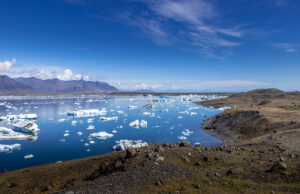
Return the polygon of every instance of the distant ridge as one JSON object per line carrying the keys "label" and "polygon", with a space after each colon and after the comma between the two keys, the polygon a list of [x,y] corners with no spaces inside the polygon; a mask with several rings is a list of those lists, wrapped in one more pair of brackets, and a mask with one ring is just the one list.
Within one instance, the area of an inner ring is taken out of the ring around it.
{"label": "distant ridge", "polygon": [[115,87],[110,85],[104,82],[95,81],[75,80],[65,81],[57,79],[52,79],[44,80],[33,77],[27,78],[21,78],[23,77],[13,79],[5,75],[0,75],[0,93],[4,94],[8,94],[33,93],[102,93],[115,92],[119,90]]}

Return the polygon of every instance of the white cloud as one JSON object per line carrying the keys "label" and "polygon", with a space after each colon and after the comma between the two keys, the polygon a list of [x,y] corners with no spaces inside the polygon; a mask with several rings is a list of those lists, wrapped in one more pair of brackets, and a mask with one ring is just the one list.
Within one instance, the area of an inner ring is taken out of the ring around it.
{"label": "white cloud", "polygon": [[16,59],[15,58],[10,61],[7,60],[7,61],[0,62],[0,71],[4,71],[5,72],[9,71],[12,67],[12,66],[16,64]]}
{"label": "white cloud", "polygon": [[223,21],[230,21],[222,14],[220,12],[215,5],[216,1],[196,0],[128,0],[124,2],[128,2],[130,7],[132,7],[130,4],[141,4],[144,6],[144,10],[136,9],[126,10],[126,11],[115,8],[108,13],[102,11],[98,11],[97,14],[90,14],[90,16],[115,22],[120,22],[129,25],[138,27],[146,36],[148,38],[150,37],[155,43],[169,46],[174,45],[182,49],[198,53],[205,56],[213,57],[217,57],[225,55],[231,51],[229,50],[242,44],[239,40],[246,34],[246,30],[241,30],[240,26],[233,26]]}
{"label": "white cloud", "polygon": [[66,81],[67,80],[71,80],[73,78],[73,74],[71,70],[69,69],[65,69],[63,73],[58,75],[57,77],[58,79]]}
{"label": "white cloud", "polygon": [[296,53],[297,51],[297,47],[299,47],[299,44],[287,43],[276,43],[275,46],[282,49],[286,52],[291,53]]}

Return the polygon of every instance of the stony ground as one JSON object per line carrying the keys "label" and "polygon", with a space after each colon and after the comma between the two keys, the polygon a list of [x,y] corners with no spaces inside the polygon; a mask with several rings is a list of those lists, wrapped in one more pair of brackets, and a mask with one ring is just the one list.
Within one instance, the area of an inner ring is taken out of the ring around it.
{"label": "stony ground", "polygon": [[225,144],[216,148],[204,148],[200,146],[191,146],[187,141],[180,144],[166,143],[93,157],[69,161],[58,164],[51,164],[8,172],[1,172],[0,177],[0,193],[121,193],[300,193],[300,147],[299,135],[300,101],[297,93],[286,93],[274,89],[270,90],[260,90],[247,93],[237,94],[223,100],[207,101],[202,105],[211,106],[230,105],[236,107],[209,119],[205,122],[203,127],[209,132],[223,139]]}

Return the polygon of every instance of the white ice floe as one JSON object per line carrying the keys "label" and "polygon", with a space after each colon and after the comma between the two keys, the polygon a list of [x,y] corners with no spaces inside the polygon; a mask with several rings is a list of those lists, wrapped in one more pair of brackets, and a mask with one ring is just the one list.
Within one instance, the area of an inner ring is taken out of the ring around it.
{"label": "white ice floe", "polygon": [[114,150],[125,150],[129,148],[138,148],[142,147],[147,146],[150,144],[146,142],[142,142],[141,140],[136,140],[138,141],[123,139],[125,140],[120,140],[115,142],[118,143],[114,146],[113,147]]}
{"label": "white ice floe", "polygon": [[113,130],[112,133],[117,133],[117,130]]}
{"label": "white ice floe", "polygon": [[178,138],[181,140],[186,140],[188,138],[185,136],[179,136]]}
{"label": "white ice floe", "polygon": [[88,123],[92,123],[94,120],[95,119],[91,118],[87,120]]}
{"label": "white ice floe", "polygon": [[101,115],[105,115],[107,114],[107,110],[104,108],[100,110],[98,109],[93,109],[83,110],[73,111],[67,112],[67,114],[68,116],[83,117],[96,116]]}
{"label": "white ice floe", "polygon": [[25,155],[24,158],[25,159],[29,159],[34,157],[34,155],[32,154],[27,154],[29,155]]}
{"label": "white ice floe", "polygon": [[165,110],[161,110],[160,112],[168,112],[168,109],[163,109]]}
{"label": "white ice floe", "polygon": [[92,144],[96,143],[95,142],[91,140],[89,143]]}
{"label": "white ice floe", "polygon": [[77,135],[81,136],[83,133],[81,132],[77,132]]}
{"label": "white ice floe", "polygon": [[102,121],[105,121],[118,120],[118,117],[100,117],[101,122]]}
{"label": "white ice floe", "polygon": [[37,115],[33,113],[34,114],[26,114],[12,115],[7,115],[6,118],[8,120],[24,119],[37,119]]}
{"label": "white ice floe", "polygon": [[183,117],[182,116],[178,116],[178,119],[182,119]]}
{"label": "white ice floe", "polygon": [[140,125],[141,127],[146,128],[147,128],[147,123],[148,125],[147,121],[143,120],[141,120]]}
{"label": "white ice floe", "polygon": [[182,111],[180,112],[178,113],[180,114],[189,114],[189,111]]}
{"label": "white ice floe", "polygon": [[0,144],[0,152],[3,152],[10,153],[14,150],[20,150],[21,148],[21,144],[16,144],[8,145]]}
{"label": "white ice floe", "polygon": [[231,108],[232,107],[225,107],[227,106],[218,108],[218,110],[224,111]]}
{"label": "white ice floe", "polygon": [[34,134],[24,133],[17,132],[9,128],[4,127],[0,127],[0,140],[36,140],[37,138],[38,137]]}
{"label": "white ice floe", "polygon": [[38,125],[35,123],[29,120],[25,120],[19,119],[9,123],[9,125],[15,127],[17,129],[23,131],[21,132],[31,133],[35,133],[39,131]]}
{"label": "white ice floe", "polygon": [[61,119],[57,120],[57,122],[62,123],[62,122],[66,122],[68,120],[66,119]]}
{"label": "white ice floe", "polygon": [[87,128],[87,130],[92,130],[96,128],[92,125],[89,125]]}
{"label": "white ice floe", "polygon": [[124,114],[124,111],[120,110],[118,110],[117,113],[120,114]]}
{"label": "white ice floe", "polygon": [[78,121],[76,120],[74,120],[71,122],[72,126],[76,126],[76,125]]}
{"label": "white ice floe", "polygon": [[130,109],[136,109],[138,107],[136,106],[131,105],[127,107]]}
{"label": "white ice floe", "polygon": [[193,131],[188,130],[190,129],[184,129],[186,130],[182,131],[182,134],[185,136],[190,136],[188,135],[193,134]]}
{"label": "white ice floe", "polygon": [[66,133],[65,132],[64,137],[69,136],[69,135],[70,134]]}
{"label": "white ice floe", "polygon": [[134,128],[139,128],[139,124],[140,124],[139,120],[135,120],[136,121],[132,121],[130,124],[129,122],[129,126],[130,126]]}
{"label": "white ice floe", "polygon": [[197,113],[195,112],[190,112],[191,117],[193,115],[197,115]]}
{"label": "white ice floe", "polygon": [[89,146],[89,144],[87,143],[85,143],[84,146]]}
{"label": "white ice floe", "polygon": [[103,140],[113,137],[113,134],[110,134],[106,132],[102,131],[101,132],[95,133],[90,134],[91,137],[93,137]]}

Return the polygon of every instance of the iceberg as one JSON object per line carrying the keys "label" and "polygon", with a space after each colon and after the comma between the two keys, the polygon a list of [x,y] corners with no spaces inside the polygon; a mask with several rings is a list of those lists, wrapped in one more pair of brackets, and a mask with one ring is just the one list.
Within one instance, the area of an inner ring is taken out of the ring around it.
{"label": "iceberg", "polygon": [[6,118],[7,116],[7,120],[11,120],[22,119],[37,119],[37,115],[35,114],[21,114],[17,115],[7,115]]}
{"label": "iceberg", "polygon": [[134,120],[136,121],[133,121],[128,125],[134,128],[137,128],[138,130],[139,126],[139,120]]}
{"label": "iceberg", "polygon": [[102,121],[105,121],[118,120],[118,117],[100,117],[101,122]]}
{"label": "iceberg", "polygon": [[92,123],[94,119],[92,118],[91,118],[87,120],[88,123]]}
{"label": "iceberg", "polygon": [[113,147],[114,150],[125,150],[129,148],[138,148],[150,145],[150,144],[146,142],[142,142],[141,140],[136,140],[138,141],[123,139],[125,140],[120,140],[115,142],[118,143],[114,146]]}
{"label": "iceberg", "polygon": [[87,130],[92,130],[96,128],[92,125],[89,125],[87,128]]}
{"label": "iceberg", "polygon": [[131,105],[127,107],[130,109],[136,109],[138,107],[136,106]]}
{"label": "iceberg", "polygon": [[74,120],[71,122],[72,126],[76,126],[76,125],[78,121]]}
{"label": "iceberg", "polygon": [[10,153],[14,150],[20,150],[21,148],[21,144],[16,144],[8,145],[0,144],[0,152],[3,152]]}
{"label": "iceberg", "polygon": [[0,127],[0,140],[36,140],[37,138],[38,137],[34,135],[36,134],[26,134],[18,132],[15,131],[9,128],[4,127]]}
{"label": "iceberg", "polygon": [[11,123],[9,123],[9,125],[16,128],[17,129],[21,130],[22,132],[31,133],[35,133],[39,131],[38,125],[37,124],[33,122],[28,120],[23,120],[19,119]]}
{"label": "iceberg", "polygon": [[178,138],[181,140],[186,140],[188,138],[185,136],[179,136]]}
{"label": "iceberg", "polygon": [[34,155],[32,154],[28,154],[30,155],[26,155],[25,154],[24,159],[29,159],[34,157]]}
{"label": "iceberg", "polygon": [[144,108],[151,109],[155,107],[155,106],[151,104],[147,104],[143,106]]}
{"label": "iceberg", "polygon": [[190,136],[188,135],[193,134],[193,132],[187,129],[186,129],[181,133],[185,136]]}
{"label": "iceberg", "polygon": [[95,133],[90,134],[91,137],[93,137],[104,140],[109,138],[113,137],[113,134],[110,134],[106,132],[102,131],[101,132]]}
{"label": "iceberg", "polygon": [[99,110],[100,109],[94,109],[82,110],[67,112],[67,116],[83,117],[95,116],[102,115],[106,115],[107,111],[104,107],[103,109]]}
{"label": "iceberg", "polygon": [[140,125],[142,127],[147,128],[147,121],[143,120],[141,120]]}

